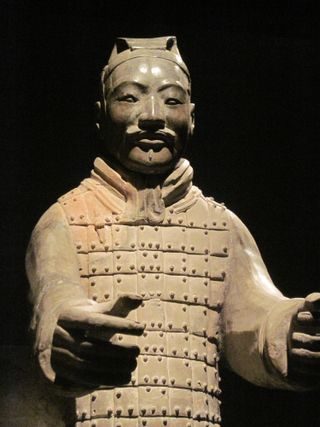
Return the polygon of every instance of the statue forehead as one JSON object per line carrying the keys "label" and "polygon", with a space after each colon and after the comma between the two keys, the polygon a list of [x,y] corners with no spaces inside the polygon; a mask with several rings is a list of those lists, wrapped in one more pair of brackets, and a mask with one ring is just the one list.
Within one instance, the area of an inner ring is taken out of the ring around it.
{"label": "statue forehead", "polygon": [[105,81],[107,89],[114,88],[124,83],[136,82],[147,85],[152,84],[169,84],[171,83],[180,86],[186,90],[189,90],[189,81],[186,75],[177,64],[162,58],[150,57],[140,57],[131,59],[117,66]]}

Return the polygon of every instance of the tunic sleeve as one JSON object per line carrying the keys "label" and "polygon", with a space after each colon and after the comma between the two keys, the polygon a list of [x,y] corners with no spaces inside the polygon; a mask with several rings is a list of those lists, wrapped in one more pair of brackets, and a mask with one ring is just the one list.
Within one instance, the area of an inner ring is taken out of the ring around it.
{"label": "tunic sleeve", "polygon": [[299,298],[288,299],[276,288],[271,279],[255,242],[247,227],[231,212],[231,258],[224,307],[222,315],[223,341],[223,356],[227,366],[246,380],[260,386],[296,390],[301,390],[305,387],[290,380],[288,369],[288,335],[292,317],[303,304],[305,299]]}
{"label": "tunic sleeve", "polygon": [[35,336],[35,343],[34,348],[39,360],[41,368],[46,378],[54,383],[55,375],[50,362],[52,341],[55,327],[61,311],[71,306],[88,303],[87,297],[80,283],[77,258],[63,210],[57,202],[46,211],[34,228],[26,255],[26,270],[30,286],[30,299],[33,306],[33,315],[31,326]]}

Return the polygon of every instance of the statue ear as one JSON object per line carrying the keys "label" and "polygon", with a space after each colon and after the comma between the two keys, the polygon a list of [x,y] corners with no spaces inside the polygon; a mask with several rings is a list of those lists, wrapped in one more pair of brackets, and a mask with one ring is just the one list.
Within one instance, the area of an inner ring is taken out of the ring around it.
{"label": "statue ear", "polygon": [[190,133],[192,136],[194,131],[195,125],[195,105],[194,103],[190,103],[190,113],[191,129]]}
{"label": "statue ear", "polygon": [[94,104],[95,112],[95,119],[96,123],[95,124],[97,131],[98,137],[101,138],[102,138],[102,125],[101,121],[102,111],[101,103],[102,102],[98,101]]}
{"label": "statue ear", "polygon": [[100,129],[101,111],[101,103],[102,102],[98,101],[94,104],[95,112],[96,127],[99,129]]}

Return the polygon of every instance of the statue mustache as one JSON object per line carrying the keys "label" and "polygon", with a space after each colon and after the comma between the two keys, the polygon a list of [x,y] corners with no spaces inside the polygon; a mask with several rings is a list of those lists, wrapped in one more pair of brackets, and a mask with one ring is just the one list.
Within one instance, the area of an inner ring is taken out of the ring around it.
{"label": "statue mustache", "polygon": [[168,128],[161,129],[153,132],[151,131],[144,131],[139,128],[135,126],[128,129],[126,133],[126,139],[128,142],[133,144],[145,139],[152,141],[162,141],[169,145],[173,145],[175,141],[176,137],[175,132]]}

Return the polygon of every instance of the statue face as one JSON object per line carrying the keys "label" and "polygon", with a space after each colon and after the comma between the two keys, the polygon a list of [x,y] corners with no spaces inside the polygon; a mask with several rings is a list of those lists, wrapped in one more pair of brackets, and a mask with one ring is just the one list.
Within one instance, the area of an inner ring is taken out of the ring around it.
{"label": "statue face", "polygon": [[190,103],[189,82],[183,71],[174,63],[164,59],[144,57],[130,60],[118,66],[109,77],[106,83],[106,88],[105,110],[101,112],[101,124],[104,130],[106,149],[127,169],[148,174],[163,173],[171,169],[182,153],[193,129],[193,115],[194,105]]}

